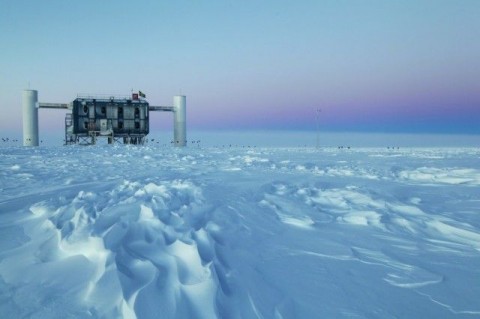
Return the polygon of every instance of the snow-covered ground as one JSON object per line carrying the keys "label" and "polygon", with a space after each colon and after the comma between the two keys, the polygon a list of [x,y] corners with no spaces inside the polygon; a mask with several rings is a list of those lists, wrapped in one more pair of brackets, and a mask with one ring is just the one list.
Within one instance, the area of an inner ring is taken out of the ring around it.
{"label": "snow-covered ground", "polygon": [[452,149],[402,149],[221,148],[195,148],[178,149],[150,146],[120,146],[77,147],[2,148],[0,155],[0,318],[349,318],[480,318],[480,150],[474,148]]}

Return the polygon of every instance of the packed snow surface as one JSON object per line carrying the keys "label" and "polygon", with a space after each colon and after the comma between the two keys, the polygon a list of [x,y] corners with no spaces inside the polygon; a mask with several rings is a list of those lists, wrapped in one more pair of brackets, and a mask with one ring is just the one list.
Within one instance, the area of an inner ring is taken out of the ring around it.
{"label": "packed snow surface", "polygon": [[389,149],[227,148],[189,148],[183,149],[121,146],[76,147],[2,148],[0,155],[0,318],[467,318],[480,317],[480,151],[474,148],[454,149]]}

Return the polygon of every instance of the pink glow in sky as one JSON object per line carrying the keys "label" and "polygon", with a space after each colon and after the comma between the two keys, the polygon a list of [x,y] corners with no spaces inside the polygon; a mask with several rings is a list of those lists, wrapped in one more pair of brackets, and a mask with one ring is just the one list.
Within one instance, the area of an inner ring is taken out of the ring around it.
{"label": "pink glow in sky", "polygon": [[[71,3],[6,0],[0,4],[0,41],[4,44],[0,53],[0,108],[4,115],[0,119],[1,130],[21,130],[21,91],[29,87],[38,90],[42,102],[70,102],[80,93],[129,94],[132,89],[146,91],[149,102],[154,105],[169,105],[176,94],[187,94],[188,124],[190,129],[281,129],[314,130],[316,109],[322,109],[320,120],[322,129],[337,131],[381,131],[457,133],[480,133],[480,5],[476,0],[451,1],[447,0],[365,1],[211,1],[205,2],[175,1],[164,2],[138,1],[135,5],[142,12],[136,12],[129,1],[86,1]],[[63,127],[63,115],[45,113],[40,115],[43,129]],[[170,121],[169,116],[154,121],[161,123]]]}

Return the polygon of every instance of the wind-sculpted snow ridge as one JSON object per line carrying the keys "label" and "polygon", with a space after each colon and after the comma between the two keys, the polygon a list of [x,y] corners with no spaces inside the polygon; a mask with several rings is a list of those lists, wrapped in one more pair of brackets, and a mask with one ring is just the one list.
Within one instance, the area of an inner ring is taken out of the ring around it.
{"label": "wind-sculpted snow ridge", "polygon": [[441,169],[432,167],[421,167],[414,170],[407,170],[399,173],[399,178],[403,180],[420,183],[437,184],[464,184],[474,186],[480,186],[480,170],[474,169],[445,168]]}
{"label": "wind-sculpted snow ridge", "polygon": [[[166,317],[180,316],[185,317],[208,318],[215,317],[216,278],[214,268],[215,257],[213,243],[208,229],[215,229],[216,225],[207,221],[200,189],[188,181],[175,180],[167,182],[142,184],[126,181],[110,190],[93,187],[92,191],[80,191],[70,203],[53,199],[30,205],[31,216],[24,231],[26,236],[35,240],[20,248],[16,253],[17,258],[5,258],[2,263],[2,276],[5,282],[23,283],[28,281],[28,286],[43,286],[49,299],[62,290],[62,299],[82,300],[84,305],[77,310],[85,311],[85,315],[96,317],[127,317],[154,318],[161,314]],[[18,266],[18,255],[27,262]],[[38,316],[48,315],[39,311]],[[32,251],[36,251],[35,255],[31,256]]]}
{"label": "wind-sculpted snow ridge", "polygon": [[5,318],[394,318],[470,318],[479,317],[480,271],[479,151],[475,149],[343,149],[172,149],[149,147],[114,146],[107,147],[4,148],[0,158],[0,317]]}

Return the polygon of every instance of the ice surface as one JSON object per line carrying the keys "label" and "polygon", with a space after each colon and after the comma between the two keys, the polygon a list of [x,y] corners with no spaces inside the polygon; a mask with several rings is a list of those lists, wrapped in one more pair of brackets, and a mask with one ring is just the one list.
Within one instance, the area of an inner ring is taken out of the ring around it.
{"label": "ice surface", "polygon": [[473,148],[356,149],[262,148],[192,148],[180,149],[122,146],[29,148],[2,147],[0,166],[0,318],[419,318],[480,318],[480,150]]}

